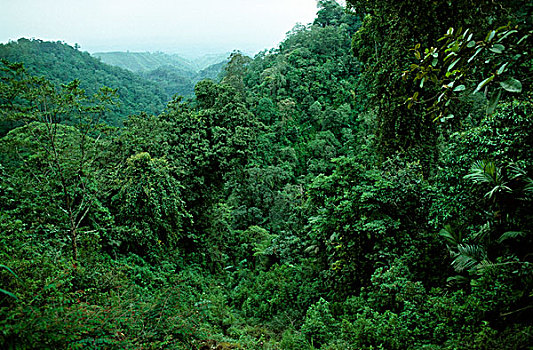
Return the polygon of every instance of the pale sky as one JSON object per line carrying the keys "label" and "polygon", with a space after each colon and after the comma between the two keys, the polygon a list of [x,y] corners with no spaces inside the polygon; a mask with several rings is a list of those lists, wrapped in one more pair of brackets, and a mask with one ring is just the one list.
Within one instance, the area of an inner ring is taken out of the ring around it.
{"label": "pale sky", "polygon": [[56,41],[60,40],[72,45],[78,43],[83,51],[95,52],[100,51],[161,51],[171,53],[192,53],[225,52],[238,49],[251,53],[275,47],[297,23],[305,24],[313,22],[317,9],[315,0],[148,0],[144,1],[136,0],[0,0],[0,42],[4,43],[22,37]]}

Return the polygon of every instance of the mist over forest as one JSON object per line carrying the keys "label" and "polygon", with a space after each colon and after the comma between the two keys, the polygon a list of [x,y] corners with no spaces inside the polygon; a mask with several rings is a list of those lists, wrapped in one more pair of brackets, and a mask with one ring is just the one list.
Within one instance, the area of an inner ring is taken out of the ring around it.
{"label": "mist over forest", "polygon": [[295,25],[278,46],[250,55],[237,49],[228,53],[206,52],[202,55],[132,51],[87,52],[61,41],[21,38],[0,45],[0,347],[7,349],[328,349],[531,349],[533,329],[533,201],[532,2],[523,0],[495,1],[464,1],[348,0],[342,5],[333,0],[318,0],[314,22]]}

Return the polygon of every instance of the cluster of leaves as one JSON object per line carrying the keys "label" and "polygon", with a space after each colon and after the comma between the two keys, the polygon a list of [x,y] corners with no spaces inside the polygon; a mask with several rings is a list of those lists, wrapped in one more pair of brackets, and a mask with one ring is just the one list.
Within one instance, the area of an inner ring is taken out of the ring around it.
{"label": "cluster of leaves", "polygon": [[[441,86],[441,90],[438,95],[426,100],[434,100],[433,104],[428,108],[428,113],[434,115],[434,121],[439,120],[443,122],[454,117],[449,108],[456,94],[467,90],[466,84],[470,85],[477,76],[484,78],[475,86],[467,89],[475,94],[483,90],[485,95],[490,101],[487,107],[487,114],[492,114],[497,106],[503,92],[512,93],[521,93],[523,89],[523,83],[515,77],[523,78],[529,88],[531,75],[527,73],[528,58],[527,53],[531,48],[529,42],[532,32],[521,33],[516,29],[505,26],[490,31],[483,40],[474,41],[474,34],[468,29],[464,31],[450,28],[444,36],[437,41],[445,41],[441,48],[435,48],[425,49],[423,54],[419,51],[420,45],[415,46],[414,51],[416,57],[421,63],[411,65],[411,72],[416,72],[415,80],[420,80],[420,88],[424,87],[425,81],[430,81],[437,86]],[[408,106],[412,107],[414,103],[420,103],[418,90],[408,101]],[[489,91],[490,83],[498,85],[493,91]],[[408,78],[408,73],[404,72],[404,78]]]}
{"label": "cluster of leaves", "polygon": [[[434,151],[438,136],[432,120],[441,113],[431,114],[426,111],[426,105],[416,103],[409,108],[409,103],[404,102],[410,97],[416,98],[411,102],[416,102],[419,95],[421,79],[426,78],[421,85],[430,80],[434,59],[435,52],[431,49],[419,53],[422,64],[418,64],[423,69],[416,69],[420,81],[408,80],[397,79],[404,72],[409,70],[413,62],[412,52],[405,50],[418,44],[424,48],[437,47],[439,38],[451,27],[456,29],[446,39],[447,43],[438,55],[439,79],[446,79],[438,88],[451,81],[445,77],[448,68],[458,58],[449,52],[444,53],[445,49],[460,50],[476,37],[512,22],[510,29],[519,24],[522,35],[531,29],[531,4],[523,0],[514,0],[496,4],[492,0],[470,1],[430,1],[422,2],[386,0],[348,0],[348,5],[358,14],[364,18],[362,28],[353,36],[353,51],[364,67],[361,76],[361,101],[367,109],[376,111],[377,119],[377,139],[381,156],[385,158],[391,156],[399,150],[409,153],[429,167],[436,159],[436,154],[430,150]],[[471,32],[474,36],[466,42],[457,33],[459,28],[470,28],[466,40]],[[475,70],[478,75],[480,70],[486,71],[479,55]],[[468,65],[466,56],[458,64]],[[493,44],[486,46],[480,42],[480,47],[493,48]],[[455,60],[444,60],[450,53]],[[439,91],[429,90],[431,94],[437,95]],[[461,84],[457,85],[447,88],[453,90]],[[465,55],[474,47],[464,50]],[[465,73],[464,78],[474,76]],[[451,111],[443,117],[455,113]],[[448,101],[441,99],[443,105]],[[524,71],[531,70],[526,66]]]}

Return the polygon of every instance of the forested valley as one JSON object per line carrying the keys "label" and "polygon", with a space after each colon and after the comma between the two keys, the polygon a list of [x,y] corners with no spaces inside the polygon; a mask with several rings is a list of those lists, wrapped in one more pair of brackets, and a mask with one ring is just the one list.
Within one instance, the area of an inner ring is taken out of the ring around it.
{"label": "forested valley", "polygon": [[533,233],[532,2],[524,0],[492,1],[347,0],[347,9],[332,0],[319,0],[315,23],[295,26],[278,47],[249,57],[235,50],[220,73],[195,84],[193,96],[172,95],[176,80],[152,79],[102,62],[64,43],[24,39],[0,46],[0,348],[11,349],[532,349],[533,259],[531,248]]}
{"label": "forested valley", "polygon": [[147,52],[105,52],[103,53],[95,53],[92,55],[102,60],[102,62],[129,70],[138,73],[146,79],[156,82],[170,98],[176,94],[186,97],[190,97],[194,95],[194,87],[198,81],[209,79],[217,81],[230,53],[224,54],[216,54],[204,55],[193,59],[189,59],[176,55],[170,55],[160,52],[153,53]]}

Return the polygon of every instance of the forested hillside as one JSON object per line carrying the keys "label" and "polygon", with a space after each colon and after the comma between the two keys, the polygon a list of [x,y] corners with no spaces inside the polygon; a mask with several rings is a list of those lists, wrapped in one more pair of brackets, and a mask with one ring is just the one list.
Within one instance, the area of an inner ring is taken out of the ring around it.
{"label": "forested hillside", "polygon": [[12,62],[22,62],[28,74],[36,76],[43,76],[58,87],[62,84],[68,83],[75,79],[79,80],[83,89],[90,95],[94,94],[102,86],[112,87],[117,90],[117,104],[103,116],[110,125],[122,125],[122,120],[128,116],[143,111],[151,113],[160,113],[173,95],[165,92],[163,88],[131,72],[102,63],[91,55],[61,42],[48,42],[39,40],[19,39],[18,41],[0,45],[0,58]]}
{"label": "forested hillside", "polygon": [[153,53],[147,52],[98,52],[93,54],[93,56],[101,59],[103,63],[127,69],[134,72],[150,71],[163,66],[171,66],[182,69],[183,71],[194,72],[198,70],[198,68],[193,62],[178,55],[170,55],[160,52]]}
{"label": "forested hillside", "polygon": [[0,139],[0,343],[4,348],[207,349],[530,349],[532,345],[533,273],[532,262],[533,207],[532,30],[532,4],[527,1],[433,1],[429,2],[349,0],[347,10],[332,0],[319,0],[316,20],[310,25],[297,25],[276,49],[264,51],[252,58],[237,52],[232,53],[219,81],[203,79],[194,86],[194,99],[174,98],[160,114],[147,109],[130,115],[119,129],[101,123],[117,99],[115,91],[105,87],[97,95],[85,94],[77,81],[57,87],[55,77],[3,60],[0,73],[0,107],[2,120],[19,125]]}
{"label": "forested hillside", "polygon": [[152,52],[97,52],[92,55],[101,59],[104,63],[123,68],[136,72],[150,71],[161,67],[170,66],[189,72],[198,72],[218,63],[225,61],[230,53],[220,54],[208,54],[192,59],[188,59],[176,54],[167,54],[160,52],[150,53]]}

